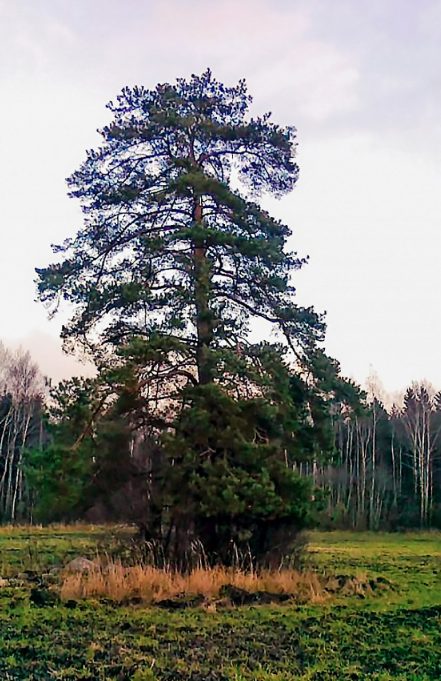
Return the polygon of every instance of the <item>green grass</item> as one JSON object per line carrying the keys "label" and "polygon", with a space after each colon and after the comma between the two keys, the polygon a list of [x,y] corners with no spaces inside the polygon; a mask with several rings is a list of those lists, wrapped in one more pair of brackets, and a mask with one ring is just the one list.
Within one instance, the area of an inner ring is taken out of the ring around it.
{"label": "green grass", "polygon": [[[441,679],[441,533],[397,535],[335,532],[312,534],[308,562],[320,571],[337,574],[383,576],[392,581],[394,588],[365,598],[341,597],[324,603],[305,606],[251,607],[207,612],[203,610],[166,611],[158,608],[126,607],[97,602],[81,602],[73,609],[61,605],[39,608],[31,605],[26,589],[0,588],[0,679],[29,680],[66,679],[157,681],[318,681],[370,679],[375,680],[425,681]],[[74,555],[93,555],[105,534],[105,529],[74,528],[68,532],[64,530],[41,531],[16,530],[0,531],[0,555],[5,569],[10,575],[39,554],[39,565],[59,563]]]}
{"label": "green grass", "polygon": [[[399,533],[342,532],[316,533],[311,534],[309,549],[309,560],[316,569],[335,573],[356,574],[367,574],[371,576],[384,576],[393,582],[396,587],[395,591],[384,596],[379,607],[385,607],[388,601],[399,607],[413,606],[418,607],[429,606],[441,604],[441,532]],[[377,608],[379,603],[375,600],[367,604]]]}
{"label": "green grass", "polygon": [[[4,577],[26,569],[42,570],[65,563],[71,558],[79,555],[94,558],[101,542],[109,541],[109,528],[95,526],[73,525],[48,528],[37,527],[0,527],[0,575]],[[112,529],[111,540],[117,530]]]}

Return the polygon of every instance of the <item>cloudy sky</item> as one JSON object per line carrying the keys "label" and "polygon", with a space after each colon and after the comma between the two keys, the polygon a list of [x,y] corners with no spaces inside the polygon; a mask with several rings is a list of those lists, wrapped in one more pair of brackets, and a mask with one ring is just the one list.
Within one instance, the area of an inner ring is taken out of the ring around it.
{"label": "cloudy sky", "polygon": [[34,300],[33,268],[51,261],[50,244],[69,236],[82,224],[77,204],[67,198],[64,179],[83,161],[84,150],[98,144],[97,128],[108,120],[105,105],[124,85],[143,84],[150,86],[211,67],[216,77],[230,84],[246,76],[257,113],[269,109],[277,121],[298,127],[300,179],[294,193],[278,202],[270,201],[271,210],[293,227],[292,247],[302,254],[310,254],[310,264],[297,278],[299,300],[328,312],[327,350],[341,361],[343,372],[362,382],[373,369],[380,375],[387,390],[399,390],[414,379],[428,379],[441,388],[441,165],[441,0],[99,0],[0,0],[0,338],[8,345],[20,343],[32,350],[45,372],[58,377],[72,370],[72,360],[63,358],[58,344],[59,321],[48,322],[46,310]]}

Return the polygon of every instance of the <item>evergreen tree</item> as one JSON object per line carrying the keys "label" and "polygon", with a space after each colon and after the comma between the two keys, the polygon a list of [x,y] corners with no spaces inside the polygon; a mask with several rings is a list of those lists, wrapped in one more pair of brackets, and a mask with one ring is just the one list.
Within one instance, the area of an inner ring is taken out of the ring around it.
{"label": "evergreen tree", "polygon": [[257,317],[277,328],[298,355],[310,350],[323,333],[323,323],[311,309],[295,305],[291,276],[305,261],[284,250],[290,230],[250,199],[263,192],[279,196],[291,191],[298,177],[298,168],[294,161],[295,130],[274,124],[269,114],[252,119],[247,115],[251,100],[243,80],[235,87],[226,87],[206,73],[149,90],[142,87],[124,88],[116,102],[108,105],[114,120],[102,130],[103,144],[98,150],[89,151],[86,161],[69,180],[70,194],[80,200],[85,216],[84,225],[75,238],[56,248],[62,260],[38,271],[40,299],[57,303],[61,297],[75,305],[76,314],[63,330],[63,338],[81,339],[99,357],[107,343],[119,346],[137,336],[161,353],[161,361],[150,381],[189,383],[226,382],[238,369],[237,355],[247,358],[249,321]]}
{"label": "evergreen tree", "polygon": [[[30,446],[26,452],[26,475],[33,494],[35,518],[41,521],[71,521],[89,514],[91,518],[102,520],[131,520],[129,512],[133,499],[127,499],[128,485],[138,473],[136,463],[131,455],[130,448],[131,433],[125,419],[120,417],[112,408],[112,390],[99,380],[74,378],[61,383],[52,390],[46,416],[45,441],[43,446]],[[124,501],[124,514],[121,515],[120,493],[125,489],[126,494]]]}
{"label": "evergreen tree", "polygon": [[[292,190],[297,178],[295,128],[277,126],[268,114],[254,118],[249,116],[250,97],[244,80],[234,87],[226,87],[207,72],[148,90],[142,87],[124,88],[116,101],[108,105],[114,120],[101,131],[103,146],[88,152],[85,162],[69,180],[70,194],[81,201],[85,223],[76,236],[55,249],[61,259],[37,273],[40,300],[56,305],[63,299],[74,306],[75,314],[61,331],[66,342],[81,343],[92,352],[100,371],[98,380],[114,389],[113,409],[135,429],[146,429],[161,447],[162,454],[148,470],[154,503],[146,510],[145,531],[150,538],[159,539],[181,563],[190,540],[202,540],[213,553],[223,558],[230,543],[248,543],[257,557],[267,557],[277,544],[289,550],[288,538],[307,523],[311,510],[311,485],[295,471],[296,462],[332,447],[328,401],[337,381],[338,367],[317,348],[324,332],[323,320],[311,309],[296,304],[292,276],[306,261],[285,249],[291,229],[269,215],[256,200],[262,194],[283,195]],[[251,343],[249,326],[254,319],[276,332],[275,343]],[[282,542],[280,528],[290,528]]]}

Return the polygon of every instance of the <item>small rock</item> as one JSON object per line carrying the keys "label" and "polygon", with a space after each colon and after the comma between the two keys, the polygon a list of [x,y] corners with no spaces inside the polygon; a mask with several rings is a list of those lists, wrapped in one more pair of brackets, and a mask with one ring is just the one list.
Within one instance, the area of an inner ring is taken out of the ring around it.
{"label": "small rock", "polygon": [[6,587],[10,585],[10,581],[8,579],[0,578],[0,588],[2,587]]}
{"label": "small rock", "polygon": [[98,565],[94,562],[84,557],[77,557],[72,560],[65,566],[65,570],[69,572],[74,572],[80,573],[92,571],[97,569]]}

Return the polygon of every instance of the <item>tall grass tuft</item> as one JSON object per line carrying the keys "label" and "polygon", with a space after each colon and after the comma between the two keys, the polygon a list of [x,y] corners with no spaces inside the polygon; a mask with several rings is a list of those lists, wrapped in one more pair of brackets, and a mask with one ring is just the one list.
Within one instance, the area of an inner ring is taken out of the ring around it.
{"label": "tall grass tuft", "polygon": [[201,595],[208,601],[218,599],[222,586],[229,585],[254,593],[258,591],[290,595],[297,599],[312,601],[323,600],[324,592],[318,576],[311,572],[299,572],[291,569],[251,571],[222,567],[199,567],[186,574],[165,568],[158,568],[146,565],[125,566],[119,562],[111,562],[81,574],[65,574],[61,588],[61,599],[107,598],[117,602],[137,598],[146,603],[155,603],[165,599],[171,599],[180,596],[190,596]]}

